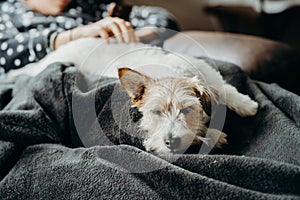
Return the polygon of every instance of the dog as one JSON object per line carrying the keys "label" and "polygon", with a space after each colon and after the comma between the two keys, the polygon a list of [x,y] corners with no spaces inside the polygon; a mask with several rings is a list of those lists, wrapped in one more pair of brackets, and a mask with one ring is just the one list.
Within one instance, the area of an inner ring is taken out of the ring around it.
{"label": "dog", "polygon": [[159,154],[180,153],[184,153],[189,146],[203,142],[209,146],[218,148],[227,143],[226,134],[216,129],[209,128],[208,123],[212,120],[211,116],[215,109],[214,104],[224,104],[239,115],[243,117],[256,115],[258,104],[249,97],[238,92],[236,88],[226,83],[223,79],[219,72],[203,60],[175,53],[161,48],[139,43],[133,44],[122,44],[112,43],[108,45],[99,38],[84,38],[68,43],[50,54],[40,61],[17,70],[11,70],[8,75],[12,77],[24,74],[35,76],[44,70],[50,63],[57,62],[72,62],[84,74],[96,76],[100,77],[104,76],[108,77],[119,78],[122,86],[128,94],[132,102],[139,110],[143,115],[139,127],[147,133],[147,137],[144,142],[145,149],[150,152]]}
{"label": "dog", "polygon": [[140,123],[140,128],[148,133],[144,145],[146,151],[156,154],[176,154],[183,153],[192,145],[200,144],[202,142],[210,146],[218,148],[227,143],[226,134],[216,129],[208,128],[207,124],[210,120],[212,112],[211,109],[212,101],[225,104],[228,108],[232,110],[242,117],[252,116],[256,114],[258,109],[258,103],[254,101],[247,95],[239,93],[235,87],[224,82],[224,95],[221,95],[217,89],[204,83],[197,77],[174,77],[152,78],[144,74],[129,68],[119,68],[118,73],[121,84],[129,96],[133,105],[137,107],[143,116]]}

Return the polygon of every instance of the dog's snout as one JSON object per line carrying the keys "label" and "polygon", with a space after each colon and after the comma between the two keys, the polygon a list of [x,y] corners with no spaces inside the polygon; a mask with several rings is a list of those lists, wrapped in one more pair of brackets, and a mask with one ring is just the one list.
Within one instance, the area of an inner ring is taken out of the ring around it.
{"label": "dog's snout", "polygon": [[175,148],[179,147],[181,140],[180,138],[176,138],[168,137],[170,138],[165,139],[165,143],[168,148],[171,149],[177,149]]}

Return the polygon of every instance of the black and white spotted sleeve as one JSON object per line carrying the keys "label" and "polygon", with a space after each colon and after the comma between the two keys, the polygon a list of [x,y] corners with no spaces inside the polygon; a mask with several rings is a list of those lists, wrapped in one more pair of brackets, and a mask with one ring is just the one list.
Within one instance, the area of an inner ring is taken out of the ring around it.
{"label": "black and white spotted sleeve", "polygon": [[[14,33],[2,32],[1,37],[2,35],[0,50],[0,66],[6,70],[4,71],[9,71],[10,69],[14,69],[19,68],[29,63],[40,60],[42,58],[47,54],[46,50],[48,47],[47,41],[48,33],[46,32],[32,31],[34,32],[12,34]],[[2,23],[0,27],[1,28]]]}
{"label": "black and white spotted sleeve", "polygon": [[135,29],[146,27],[152,27],[152,29],[156,32],[157,36],[151,43],[157,43],[162,42],[169,37],[173,35],[178,31],[180,30],[179,26],[175,18],[170,12],[165,9],[160,7],[148,6],[133,6],[130,14],[129,19]]}
{"label": "black and white spotted sleeve", "polygon": [[60,16],[45,16],[39,13],[31,12],[21,1],[15,0],[8,0],[0,4],[0,72],[4,70],[6,72],[10,70],[22,67],[29,63],[38,61],[47,55],[50,50],[49,45],[50,47],[49,41],[50,35],[55,32],[59,32],[83,25],[86,20],[82,17],[81,10],[77,10],[76,8],[69,9],[67,12]]}
{"label": "black and white spotted sleeve", "polygon": [[[26,24],[30,17],[29,15],[27,19],[24,15],[22,19],[17,19],[13,13],[18,12],[12,4],[6,3],[2,3],[0,6],[1,11],[0,14],[0,67],[6,71],[13,69],[19,68],[31,62],[36,61],[44,57],[47,53],[47,38],[50,34],[50,30],[46,29],[40,30],[33,28],[31,29],[28,25],[28,30],[24,31],[23,30]],[[22,23],[22,26],[19,24]]]}
{"label": "black and white spotted sleeve", "polygon": [[73,0],[70,5],[70,7],[79,7],[82,11],[82,13],[84,13],[92,17],[91,19],[93,19],[90,21],[97,21],[110,15],[107,13],[108,5],[113,2],[114,2],[118,4],[121,3],[121,0]]}

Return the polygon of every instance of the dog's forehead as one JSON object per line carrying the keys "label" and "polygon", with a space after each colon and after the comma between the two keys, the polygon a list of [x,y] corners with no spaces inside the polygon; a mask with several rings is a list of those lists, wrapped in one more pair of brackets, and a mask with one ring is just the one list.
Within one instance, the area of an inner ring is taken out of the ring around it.
{"label": "dog's forehead", "polygon": [[188,78],[163,78],[155,80],[153,86],[158,87],[163,87],[167,90],[171,91],[183,90],[187,90],[191,89],[194,85],[192,79]]}
{"label": "dog's forehead", "polygon": [[176,78],[164,78],[166,79],[161,79],[156,81],[148,87],[148,93],[147,97],[152,99],[152,101],[157,101],[157,105],[158,104],[165,107],[173,106],[180,107],[184,107],[191,106],[197,104],[199,104],[199,101],[195,94],[194,87],[196,86],[188,79],[184,78],[180,79]]}

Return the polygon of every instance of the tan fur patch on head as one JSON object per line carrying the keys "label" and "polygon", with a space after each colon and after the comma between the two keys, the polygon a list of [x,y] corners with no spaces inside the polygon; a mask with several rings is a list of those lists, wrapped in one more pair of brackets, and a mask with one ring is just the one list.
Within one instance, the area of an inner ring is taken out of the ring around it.
{"label": "tan fur patch on head", "polygon": [[143,103],[143,97],[145,93],[146,87],[143,85],[141,85],[141,86],[137,88],[135,94],[134,92],[134,97],[131,97],[131,101],[134,102],[132,103],[138,107],[140,107]]}
{"label": "tan fur patch on head", "polygon": [[126,91],[134,105],[138,107],[142,106],[144,96],[148,82],[152,80],[151,78],[144,75],[136,71],[132,70],[128,68],[119,68],[118,73],[121,84]]}

